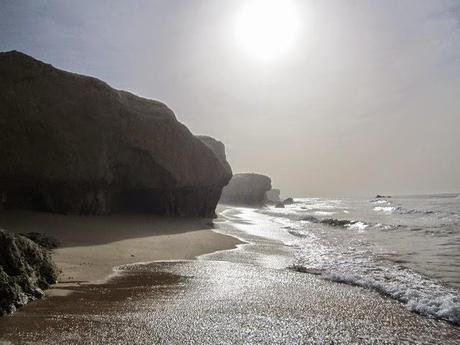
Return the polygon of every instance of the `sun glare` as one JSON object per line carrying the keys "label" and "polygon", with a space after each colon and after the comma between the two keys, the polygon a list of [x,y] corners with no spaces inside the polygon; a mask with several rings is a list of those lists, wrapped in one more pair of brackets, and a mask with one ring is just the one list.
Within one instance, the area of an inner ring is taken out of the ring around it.
{"label": "sun glare", "polygon": [[238,45],[248,54],[253,57],[262,60],[273,60],[285,54],[292,46],[298,36],[299,26],[299,19],[294,4],[289,0],[252,0],[244,4],[237,16],[236,25],[236,37]]}

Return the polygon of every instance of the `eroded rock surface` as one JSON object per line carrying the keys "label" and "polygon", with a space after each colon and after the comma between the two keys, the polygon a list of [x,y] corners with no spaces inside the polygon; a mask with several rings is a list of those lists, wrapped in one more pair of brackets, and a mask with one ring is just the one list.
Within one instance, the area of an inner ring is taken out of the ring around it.
{"label": "eroded rock surface", "polygon": [[130,211],[174,215],[211,217],[223,188],[232,176],[226,161],[214,153],[210,147],[197,138],[182,124],[178,122],[173,112],[165,105],[159,102],[139,97],[127,92],[116,90],[98,79],[63,71],[18,52],[0,53],[0,181],[0,208],[23,208],[63,213],[86,214],[105,214],[117,211]]}
{"label": "eroded rock surface", "polygon": [[8,232],[0,228],[0,316],[15,311],[17,307],[22,306],[31,300],[39,298],[43,296],[43,289],[56,282],[58,271],[52,260],[48,250],[36,243],[26,237]]}
{"label": "eroded rock surface", "polygon": [[208,136],[207,136],[200,135],[196,137],[199,139],[211,149],[220,161],[222,165],[226,170],[229,175],[232,176],[232,171],[231,167],[226,158],[225,145],[220,141]]}

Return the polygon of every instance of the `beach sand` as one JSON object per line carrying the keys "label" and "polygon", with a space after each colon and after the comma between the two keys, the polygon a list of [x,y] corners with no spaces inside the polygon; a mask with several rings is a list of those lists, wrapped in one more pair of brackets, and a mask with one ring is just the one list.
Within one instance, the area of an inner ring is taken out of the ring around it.
{"label": "beach sand", "polygon": [[53,251],[53,257],[61,271],[58,284],[47,291],[48,294],[64,294],[66,286],[89,282],[93,283],[105,281],[113,272],[113,268],[119,265],[140,262],[147,262],[158,260],[192,259],[199,255],[225,249],[232,248],[241,241],[232,237],[219,234],[212,231],[213,224],[211,219],[188,218],[174,218],[144,215],[84,216],[62,215],[47,213],[24,211],[3,211],[0,215],[0,227],[12,232],[20,233],[33,231],[48,234],[60,241],[60,247]]}
{"label": "beach sand", "polygon": [[333,283],[319,279],[315,276],[286,270],[269,269],[259,266],[221,261],[194,260],[190,261],[158,262],[149,264],[127,266],[122,273],[102,284],[85,284],[75,288],[75,293],[67,296],[57,296],[29,304],[11,316],[0,320],[0,338],[15,344],[168,344],[425,344],[458,344],[460,330],[446,323],[428,319],[408,311],[397,302],[358,287]]}
{"label": "beach sand", "polygon": [[[241,344],[268,343],[272,344],[329,343],[390,344],[410,343],[425,344],[457,344],[460,337],[460,329],[446,322],[426,318],[409,311],[399,302],[363,288],[330,282],[313,275],[280,268],[281,257],[289,254],[290,247],[284,246],[278,241],[243,233],[235,228],[235,224],[244,220],[238,220],[239,211],[235,208],[214,222],[219,232],[231,234],[247,242],[236,250],[228,251],[241,241],[211,232],[209,220],[171,219],[148,217],[73,217],[30,213],[3,214],[1,225],[18,232],[35,230],[49,233],[62,241],[63,247],[56,251],[55,257],[68,281],[80,280],[93,282],[110,273],[112,266],[133,262],[159,260],[153,263],[121,266],[119,273],[101,283],[67,287],[75,294],[60,294],[27,305],[12,315],[0,320],[0,340],[10,344],[32,343],[37,344],[65,343],[70,344],[181,344],[185,343],[206,344]],[[217,253],[200,256],[197,260],[184,260],[211,251]],[[252,224],[265,230],[264,224]]]}

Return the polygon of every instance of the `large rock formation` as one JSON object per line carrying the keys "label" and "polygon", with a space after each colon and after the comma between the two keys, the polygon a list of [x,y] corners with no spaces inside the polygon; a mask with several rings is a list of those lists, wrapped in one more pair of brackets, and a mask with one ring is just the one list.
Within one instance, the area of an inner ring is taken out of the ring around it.
{"label": "large rock formation", "polygon": [[0,316],[15,311],[16,308],[24,305],[30,300],[36,299],[43,296],[43,289],[56,282],[58,271],[51,259],[49,252],[43,247],[29,239],[20,235],[12,234],[0,228]]}
{"label": "large rock formation", "polygon": [[263,205],[265,201],[265,193],[271,189],[271,180],[268,176],[252,173],[242,173],[234,175],[227,186],[223,189],[220,201],[222,203],[246,205],[259,206]]}
{"label": "large rock formation", "polygon": [[164,104],[115,89],[97,79],[63,71],[18,52],[0,53],[0,205],[9,208],[26,208],[65,213],[88,214],[105,214],[115,211],[137,211],[169,215],[212,216],[223,186],[232,178],[226,161],[195,136],[175,118],[174,113]]}
{"label": "large rock formation", "polygon": [[272,203],[278,203],[281,201],[280,196],[280,189],[271,189],[265,193],[265,198],[267,202]]}
{"label": "large rock formation", "polygon": [[223,143],[209,136],[200,135],[196,137],[201,140],[207,147],[211,149],[220,161],[222,165],[226,170],[229,175],[232,176],[232,170],[230,165],[227,160],[226,156],[225,147]]}

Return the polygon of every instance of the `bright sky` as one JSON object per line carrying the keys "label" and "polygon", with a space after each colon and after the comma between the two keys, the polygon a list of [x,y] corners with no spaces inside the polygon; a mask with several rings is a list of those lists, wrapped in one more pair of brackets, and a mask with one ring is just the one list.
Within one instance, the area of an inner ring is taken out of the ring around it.
{"label": "bright sky", "polygon": [[165,102],[195,134],[207,134],[222,140],[226,145],[229,160],[235,172],[258,172],[270,175],[274,185],[281,188],[285,195],[304,196],[361,195],[460,191],[460,2],[456,0],[317,1],[297,0],[171,0],[115,1],[1,0],[0,5],[0,51],[19,50],[63,69],[99,77],[115,87]]}

